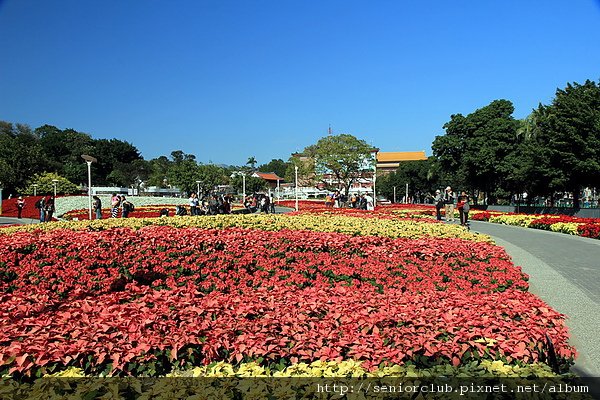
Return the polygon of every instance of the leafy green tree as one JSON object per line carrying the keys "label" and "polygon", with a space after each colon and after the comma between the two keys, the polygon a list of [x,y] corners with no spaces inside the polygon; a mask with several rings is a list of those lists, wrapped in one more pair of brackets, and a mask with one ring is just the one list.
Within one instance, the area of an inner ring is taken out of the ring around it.
{"label": "leafy green tree", "polygon": [[249,157],[247,162],[246,164],[253,172],[256,168],[255,169],[257,162],[257,161],[255,157],[254,156],[250,156],[252,157]]}
{"label": "leafy green tree", "polygon": [[200,190],[203,195],[209,192],[219,185],[226,184],[230,180],[228,171],[224,168],[213,164],[203,164],[198,166],[196,180],[200,180]]}
{"label": "leafy green tree", "polygon": [[289,163],[284,161],[281,159],[273,159],[268,163],[262,165],[258,167],[258,171],[267,173],[272,172],[283,178],[285,175],[288,168]]}
{"label": "leafy green tree", "polygon": [[172,162],[165,156],[161,156],[156,158],[149,161],[150,173],[147,181],[145,186],[150,186],[165,187],[165,181],[167,178],[168,171]]}
{"label": "leafy green tree", "polygon": [[200,175],[198,165],[195,160],[195,156],[190,154],[186,154],[180,150],[171,152],[172,161],[169,165],[166,173],[166,177],[170,185],[177,187],[182,191],[188,193],[194,192],[196,189],[196,181]]}
{"label": "leafy green tree", "polygon": [[23,186],[29,177],[43,170],[47,163],[46,153],[40,144],[38,139],[29,126],[22,124],[14,124],[6,122],[0,122],[0,180],[6,193],[12,193],[18,188]]}
{"label": "leafy green tree", "polygon": [[[56,191],[57,195],[72,194],[79,194],[82,192],[79,186],[76,185],[65,178],[55,173],[43,173],[39,174],[36,174],[27,181],[20,190],[20,193],[28,195],[33,195],[34,192],[40,195],[54,195],[54,180],[56,180]],[[38,185],[34,191],[34,184]]]}
{"label": "leafy green tree", "polygon": [[432,145],[433,153],[441,167],[442,179],[455,188],[478,190],[486,192],[491,200],[510,197],[510,186],[506,178],[514,166],[510,163],[510,155],[514,153],[518,144],[517,130],[520,123],[513,118],[514,107],[509,100],[495,100],[488,105],[466,116],[460,114],[452,115],[450,121],[444,125],[446,135],[436,137]]}
{"label": "leafy green tree", "polygon": [[579,193],[585,186],[600,187],[600,84],[587,80],[584,84],[570,83],[563,89],[557,89],[555,97],[550,105],[540,105],[535,112],[537,131],[530,148],[532,153],[537,155],[541,164],[547,171],[543,178],[549,189],[571,192],[573,196],[575,209],[579,207]]}
{"label": "leafy green tree", "polygon": [[329,135],[320,139],[316,144],[309,146],[304,149],[303,154],[306,158],[308,163],[314,163],[317,178],[326,183],[324,177],[329,174],[334,178],[333,180],[339,184],[347,194],[354,181],[363,175],[365,171],[372,170],[374,161],[374,148],[364,141],[359,139],[352,135],[348,134],[342,134],[338,135]]}
{"label": "leafy green tree", "polygon": [[[118,171],[123,169],[123,164],[130,164],[134,161],[142,159],[138,149],[130,143],[116,139],[101,139],[93,141],[93,148],[88,154],[97,158],[98,162],[94,164],[92,171],[92,179],[100,185],[104,184],[118,186],[120,185],[129,186],[135,183],[132,181],[123,181],[126,177]],[[76,155],[81,159],[80,154]]]}
{"label": "leafy green tree", "polygon": [[394,194],[394,187],[396,187],[396,200],[405,195],[405,189],[407,182],[409,186],[409,196],[418,200],[424,201],[432,195],[440,186],[438,179],[433,170],[434,159],[431,157],[426,160],[410,161],[402,162],[395,172],[377,178],[377,192],[393,201]]}
{"label": "leafy green tree", "polygon": [[[35,129],[35,133],[39,138],[40,143],[46,153],[48,160],[45,170],[49,171],[53,171],[73,182],[84,183],[87,179],[87,170],[86,163],[81,158],[81,154],[89,154],[93,153],[93,145],[94,141],[90,135],[71,129],[62,130],[50,125],[44,125]],[[97,168],[94,168],[92,172],[93,181],[103,183],[105,177],[99,174]]]}
{"label": "leafy green tree", "polygon": [[[260,178],[247,175],[245,179],[246,189],[246,195],[257,193],[263,191],[268,187],[266,181]],[[231,185],[241,194],[243,187],[243,180],[242,176],[238,175],[234,175],[231,179]]]}

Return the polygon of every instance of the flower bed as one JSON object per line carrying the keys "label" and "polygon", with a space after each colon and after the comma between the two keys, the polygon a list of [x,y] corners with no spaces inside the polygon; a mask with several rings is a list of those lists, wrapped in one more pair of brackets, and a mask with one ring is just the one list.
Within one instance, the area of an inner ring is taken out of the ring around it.
{"label": "flower bed", "polygon": [[[22,218],[35,219],[39,219],[40,215],[40,210],[35,207],[36,202],[42,198],[47,196],[29,196],[24,198],[25,202],[25,206],[22,211]],[[4,199],[2,202],[2,217],[9,217],[16,218],[18,215],[18,210],[16,204],[18,198],[14,198],[10,199]]]}
{"label": "flower bed", "polygon": [[563,215],[520,214],[510,213],[480,211],[480,212],[475,211],[471,218],[474,220],[486,221],[496,223],[519,226],[536,229],[540,229],[592,238],[596,239],[600,239],[600,219],[592,218],[582,218]]}
{"label": "flower bed", "polygon": [[489,237],[471,234],[460,227],[400,218],[380,219],[332,214],[328,215],[302,215],[226,216],[84,221],[0,229],[0,355],[0,371],[14,376],[54,372],[73,366],[93,374],[163,375],[175,368],[187,368],[224,361],[234,364],[255,361],[263,366],[276,365],[290,366],[300,362],[356,360],[367,370],[386,365],[411,364],[423,367],[439,364],[465,365],[478,360],[502,361],[516,366],[547,359],[546,334],[551,338],[562,366],[567,366],[576,353],[569,344],[563,317],[527,291],[527,277],[512,264],[503,250],[489,243]]}

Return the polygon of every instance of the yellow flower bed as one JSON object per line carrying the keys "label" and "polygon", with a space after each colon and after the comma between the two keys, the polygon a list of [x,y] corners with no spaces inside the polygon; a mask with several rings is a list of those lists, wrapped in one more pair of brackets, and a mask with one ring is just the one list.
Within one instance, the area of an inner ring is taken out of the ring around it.
{"label": "yellow flower bed", "polygon": [[571,223],[560,222],[558,222],[551,225],[550,226],[551,231],[555,232],[559,232],[574,235],[578,235],[578,226],[583,224],[570,222]]}
{"label": "yellow flower bed", "polygon": [[[336,377],[357,378],[406,377],[411,378],[445,376],[466,376],[475,377],[479,376],[524,377],[557,377],[548,365],[541,363],[528,364],[523,366],[505,364],[501,361],[484,360],[457,367],[447,364],[420,369],[412,365],[398,365],[383,367],[370,371],[361,367],[361,361],[347,360],[339,362],[318,360],[309,364],[305,363],[294,364],[281,370],[274,370],[261,366],[255,362],[243,363],[237,365],[221,362],[188,370],[177,370],[166,375],[166,377],[293,377],[309,377],[332,378]],[[72,367],[58,373],[46,375],[44,377],[79,378],[86,376],[80,368]]]}
{"label": "yellow flower bed", "polygon": [[539,216],[519,214],[517,215],[499,215],[490,217],[489,222],[525,227],[529,227],[530,223],[534,220],[539,218]]}
{"label": "yellow flower bed", "polygon": [[0,234],[10,234],[20,231],[49,230],[56,229],[87,230],[103,230],[118,227],[128,227],[135,229],[151,225],[165,225],[177,227],[192,227],[205,229],[235,227],[273,231],[286,230],[306,230],[326,232],[335,232],[358,236],[369,235],[396,238],[423,238],[427,237],[448,238],[458,238],[476,241],[493,242],[489,236],[470,232],[460,226],[434,223],[425,223],[407,220],[388,220],[332,215],[219,215],[215,216],[195,217],[187,216],[183,217],[108,219],[85,221],[69,221],[41,224],[17,226],[0,229]]}
{"label": "yellow flower bed", "polygon": [[[84,375],[81,369],[73,368],[54,374],[45,376],[45,378],[81,378],[75,381],[66,379],[41,379],[31,384],[15,384],[4,389],[4,393],[27,394],[27,398],[61,399],[68,398],[72,399],[89,398],[91,393],[97,398],[120,398],[134,389],[136,399],[225,399],[234,398],[233,394],[246,399],[283,398],[289,399],[302,398],[320,398],[379,399],[383,396],[371,389],[376,385],[382,387],[422,385],[427,386],[441,378],[440,385],[450,385],[452,390],[465,390],[465,398],[481,398],[469,393],[468,379],[478,377],[491,379],[496,378],[513,378],[502,381],[509,390],[517,390],[519,385],[531,385],[532,379],[552,378],[559,384],[563,378],[566,385],[573,375],[561,376],[554,374],[547,365],[538,363],[521,366],[508,365],[500,361],[481,361],[458,367],[439,365],[430,368],[418,369],[412,365],[383,367],[372,371],[365,370],[358,361],[349,360],[338,362],[315,361],[309,364],[304,363],[294,364],[280,370],[272,370],[253,363],[245,363],[235,366],[222,362],[189,370],[175,371],[162,378],[149,379],[127,378],[112,378],[98,379]],[[319,392],[317,382],[322,388],[325,384],[354,389],[341,394]],[[586,394],[568,393],[551,397],[561,399],[573,399],[590,398]],[[448,392],[439,391],[426,394],[426,398],[437,399],[448,399]],[[175,379],[171,378],[213,378],[209,379]]]}

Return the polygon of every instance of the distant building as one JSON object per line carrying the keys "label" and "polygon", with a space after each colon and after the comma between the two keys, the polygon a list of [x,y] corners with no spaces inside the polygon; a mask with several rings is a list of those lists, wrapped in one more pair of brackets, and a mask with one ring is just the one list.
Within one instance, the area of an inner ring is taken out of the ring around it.
{"label": "distant building", "polygon": [[274,189],[284,181],[284,178],[280,177],[276,174],[272,172],[270,173],[258,172],[254,172],[251,177],[256,177],[265,180],[270,188]]}
{"label": "distant building", "polygon": [[384,175],[396,171],[396,170],[402,162],[409,161],[427,160],[427,156],[425,155],[425,151],[414,151],[410,152],[378,152],[376,156],[377,162],[376,166],[377,168],[378,175]]}

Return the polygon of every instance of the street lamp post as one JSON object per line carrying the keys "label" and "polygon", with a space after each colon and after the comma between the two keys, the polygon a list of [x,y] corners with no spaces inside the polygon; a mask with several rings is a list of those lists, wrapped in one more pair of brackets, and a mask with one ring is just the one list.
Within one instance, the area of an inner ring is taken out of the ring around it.
{"label": "street lamp post", "polygon": [[34,197],[37,196],[37,190],[38,184],[33,184],[34,190]]}
{"label": "street lamp post", "polygon": [[281,180],[277,179],[277,201],[279,204],[280,200],[280,181]]}
{"label": "street lamp post", "polygon": [[52,182],[53,182],[54,194],[54,198],[56,198],[57,192],[57,185],[58,181],[57,179],[53,179]]}
{"label": "street lamp post", "polygon": [[237,171],[233,173],[232,172],[231,178],[233,178],[236,176],[242,176],[243,185],[242,190],[243,193],[242,194],[243,196],[242,203],[244,202],[246,195],[246,179],[245,181],[246,176],[244,172]]}
{"label": "street lamp post", "polygon": [[89,220],[92,220],[92,196],[91,175],[91,166],[92,162],[97,162],[97,159],[91,156],[85,154],[80,156],[86,161],[88,169],[88,186],[89,208]]}
{"label": "street lamp post", "polygon": [[1,181],[0,183],[0,216],[2,213],[2,193],[3,187]]}
{"label": "street lamp post", "polygon": [[200,197],[200,185],[201,181],[199,180],[196,181],[197,185],[197,196]]}
{"label": "street lamp post", "polygon": [[298,166],[296,166],[294,167],[295,171],[295,210],[297,211],[299,210],[298,203]]}

